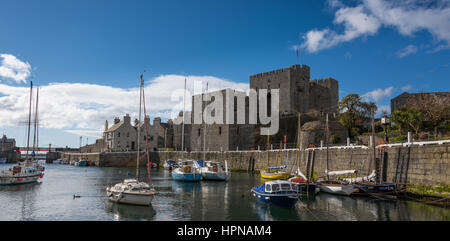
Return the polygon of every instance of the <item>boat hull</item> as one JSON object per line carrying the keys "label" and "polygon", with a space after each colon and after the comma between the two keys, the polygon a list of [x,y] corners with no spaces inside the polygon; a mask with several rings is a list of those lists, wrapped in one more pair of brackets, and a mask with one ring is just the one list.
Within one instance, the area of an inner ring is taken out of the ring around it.
{"label": "boat hull", "polygon": [[290,173],[285,172],[281,173],[273,173],[261,172],[261,179],[264,180],[288,180],[290,177]]}
{"label": "boat hull", "polygon": [[4,159],[0,159],[0,164],[6,164],[6,161],[8,160]]}
{"label": "boat hull", "polygon": [[230,179],[231,175],[231,173],[219,173],[209,172],[206,172],[202,173],[203,180],[223,181],[228,181]]}
{"label": "boat hull", "polygon": [[202,178],[202,174],[198,173],[178,173],[172,172],[172,177],[174,180],[181,181],[188,181],[193,182],[200,181]]}
{"label": "boat hull", "polygon": [[396,196],[398,192],[395,184],[354,184],[358,191],[353,194],[356,195],[369,196],[382,197],[396,199]]}
{"label": "boat hull", "polygon": [[41,176],[41,174],[37,174],[39,175],[26,176],[14,177],[0,177],[0,185],[18,185],[34,183],[38,182]]}
{"label": "boat hull", "polygon": [[331,185],[323,184],[319,184],[318,186],[321,192],[329,193],[331,194],[340,195],[349,196],[356,192],[357,189],[352,185],[351,184],[345,185],[337,185],[335,184]]}
{"label": "boat hull", "polygon": [[152,199],[153,201],[154,194],[136,194],[123,192],[123,193],[108,192],[109,200],[116,203],[126,204],[133,205],[147,206],[151,205]]}
{"label": "boat hull", "polygon": [[278,205],[278,206],[291,207],[298,201],[298,198],[293,194],[269,194],[261,193],[253,189],[252,188],[252,192],[255,197],[260,201],[264,203]]}

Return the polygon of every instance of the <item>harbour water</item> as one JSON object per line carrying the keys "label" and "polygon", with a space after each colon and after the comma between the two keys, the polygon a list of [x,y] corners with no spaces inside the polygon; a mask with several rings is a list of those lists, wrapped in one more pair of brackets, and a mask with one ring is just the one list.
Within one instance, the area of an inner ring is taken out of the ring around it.
{"label": "harbour water", "polygon": [[[238,221],[242,220],[255,221],[300,220],[304,221],[329,220],[345,221],[350,220],[450,220],[450,209],[409,201],[389,201],[328,195],[323,193],[313,196],[305,197],[292,208],[286,208],[266,205],[258,202],[250,193],[250,188],[260,184],[259,176],[245,173],[233,173],[230,182],[212,182],[188,183],[173,181],[169,172],[162,169],[152,169],[152,179],[158,194],[151,207],[144,207],[115,204],[108,201],[105,191],[106,186],[122,181],[125,177],[133,178],[135,174],[135,168],[115,168],[77,167],[65,165],[47,164],[45,176],[42,183],[16,186],[0,186],[0,220],[151,220],[156,221],[173,220],[180,221],[189,220],[196,221],[223,220]],[[147,180],[147,169],[141,168],[142,180]],[[2,165],[0,168],[6,168],[10,165]],[[74,199],[74,195],[81,196]]]}

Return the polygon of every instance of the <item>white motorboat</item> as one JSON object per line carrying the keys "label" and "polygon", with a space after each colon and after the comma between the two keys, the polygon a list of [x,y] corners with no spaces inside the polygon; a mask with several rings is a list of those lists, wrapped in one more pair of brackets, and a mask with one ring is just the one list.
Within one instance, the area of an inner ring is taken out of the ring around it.
{"label": "white motorboat", "polygon": [[200,168],[203,179],[204,180],[226,181],[228,181],[231,177],[231,173],[228,169],[227,161],[225,159],[225,167],[224,167],[217,161],[206,161],[204,166]]}
{"label": "white motorboat", "polygon": [[144,182],[139,182],[135,179],[127,179],[122,182],[107,188],[107,194],[110,201],[118,203],[138,205],[144,205],[146,206],[151,205],[153,198],[156,193],[154,189],[150,187],[150,185]]}

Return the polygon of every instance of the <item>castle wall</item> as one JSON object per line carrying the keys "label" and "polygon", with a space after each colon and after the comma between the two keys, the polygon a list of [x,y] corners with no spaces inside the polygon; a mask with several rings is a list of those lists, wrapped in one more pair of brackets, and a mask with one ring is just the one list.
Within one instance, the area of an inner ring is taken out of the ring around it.
{"label": "castle wall", "polygon": [[[385,165],[381,168],[387,182],[407,183],[418,185],[434,185],[445,184],[450,185],[450,159],[449,152],[450,144],[442,144],[440,145],[426,145],[422,146],[416,145],[408,147],[392,147],[384,149],[386,160]],[[269,152],[270,165],[288,165],[287,171],[294,171],[298,165],[303,173],[314,173],[318,176],[325,176],[325,170],[327,166],[326,149],[318,150],[302,151],[300,164],[297,164],[297,150],[293,149],[280,151],[276,150]],[[353,149],[329,149],[329,170],[347,170],[352,169],[357,170],[360,176],[368,175],[375,167],[375,163],[373,159],[373,148],[357,148]],[[217,160],[221,162],[228,161],[228,166],[233,169],[251,170],[261,170],[267,168],[267,151],[239,151],[221,152],[206,152],[206,160]],[[91,154],[69,153],[61,153],[62,158],[87,158],[94,161],[99,166],[136,166],[136,152],[124,152],[122,153],[96,153]],[[150,161],[160,163],[168,159],[203,159],[203,152],[150,152]],[[145,152],[141,153],[141,166],[146,164]]]}

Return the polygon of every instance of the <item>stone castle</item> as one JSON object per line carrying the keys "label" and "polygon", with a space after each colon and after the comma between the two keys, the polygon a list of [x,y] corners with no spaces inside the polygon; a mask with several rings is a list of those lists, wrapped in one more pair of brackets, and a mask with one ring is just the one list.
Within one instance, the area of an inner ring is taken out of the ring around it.
{"label": "stone castle", "polygon": [[[338,110],[339,92],[338,81],[330,77],[323,79],[310,80],[310,67],[306,65],[294,65],[290,67],[252,75],[250,77],[250,88],[258,92],[262,89],[268,89],[268,104],[271,97],[270,90],[279,88],[279,108],[280,118],[278,134],[271,137],[274,145],[278,147],[279,142],[283,141],[290,147],[295,147],[297,138],[297,113],[303,113],[302,125],[306,125],[305,132],[301,134],[304,145],[317,144],[324,139],[324,113],[330,113],[330,131],[337,135],[342,142],[346,140],[346,131],[333,116]],[[213,124],[209,125],[199,124],[176,124],[171,120],[166,123],[162,123],[160,118],[156,118],[152,126],[148,118],[144,121],[149,130],[150,147],[154,149],[165,149],[195,151],[207,150],[212,151],[219,151],[264,149],[266,145],[266,138],[260,135],[261,124],[249,124],[248,108],[250,104],[249,96],[242,92],[231,90],[234,95],[234,124],[225,124],[226,111],[225,102],[223,110],[224,124]],[[136,143],[137,122],[134,126],[130,122],[130,118],[127,114],[121,122],[117,117],[114,125],[108,128],[106,124],[103,136],[96,144],[99,151],[132,151],[137,149]],[[204,110],[209,103],[203,100],[203,94],[192,96],[193,104],[195,99],[200,100],[201,106],[192,105],[192,111],[179,114],[178,118],[191,119],[190,123],[194,123],[194,116],[190,113],[197,113],[195,107]],[[244,96],[241,100],[245,106],[245,124],[238,124],[237,117],[237,95]],[[225,100],[226,89],[207,94],[221,94]],[[145,139],[141,139],[141,149],[145,147]],[[184,127],[184,139],[182,136]]]}

